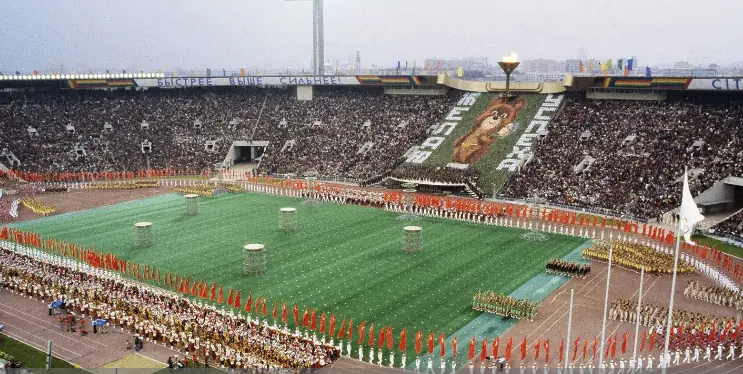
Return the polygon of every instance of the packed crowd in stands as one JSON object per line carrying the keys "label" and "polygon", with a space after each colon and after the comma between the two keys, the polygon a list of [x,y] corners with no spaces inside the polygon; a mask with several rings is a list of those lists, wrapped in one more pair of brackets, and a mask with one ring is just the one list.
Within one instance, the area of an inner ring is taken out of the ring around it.
{"label": "packed crowd in stands", "polygon": [[[263,172],[300,174],[313,171],[325,176],[336,176],[360,179],[372,177],[390,169],[410,147],[422,141],[428,128],[442,118],[455,102],[456,95],[434,97],[386,95],[380,90],[317,89],[313,101],[299,101],[289,89],[222,88],[215,90],[190,90],[18,92],[0,94],[0,123],[4,127],[0,137],[0,148],[17,157],[23,170],[39,172],[58,171],[114,171],[156,168],[202,170],[223,161],[233,140],[270,141],[260,167]],[[282,149],[288,140],[297,141],[291,149]],[[367,142],[374,143],[366,152],[358,153]],[[216,141],[213,150],[207,150],[207,141]],[[153,145],[142,151],[142,142]],[[34,128],[36,135],[30,135],[29,128]]]}
{"label": "packed crowd in stands", "polygon": [[[261,164],[261,170],[279,173],[291,173],[300,174],[314,171],[323,176],[345,176],[359,180],[370,178],[390,170],[409,148],[420,143],[426,137],[426,130],[442,118],[456,101],[457,95],[427,97],[392,95],[362,91],[332,90],[314,96],[313,101],[297,101],[287,92],[269,95],[254,139],[271,141],[264,160]],[[288,139],[296,142],[291,149],[283,149]],[[367,142],[374,143],[368,151],[359,153]]]}
{"label": "packed crowd in stands", "polygon": [[213,306],[207,306],[161,289],[146,288],[139,284],[115,279],[48,263],[2,249],[0,253],[0,270],[2,285],[18,293],[50,303],[57,300],[63,300],[66,308],[78,315],[85,315],[89,320],[106,319],[112,325],[144,338],[182,350],[187,350],[195,360],[212,366],[228,368],[276,368],[280,367],[315,368],[324,366],[339,358],[339,351],[334,347],[307,336],[248,317],[218,310]]}
{"label": "packed crowd in stands", "polygon": [[[549,135],[537,145],[534,159],[513,176],[504,191],[506,195],[519,198],[542,197],[551,202],[583,207],[601,207],[617,213],[653,218],[680,205],[681,184],[676,182],[683,173],[684,167],[705,169],[697,178],[690,178],[690,188],[695,196],[717,181],[730,175],[743,176],[743,125],[743,108],[740,101],[731,101],[730,97],[715,98],[719,102],[709,103],[688,99],[658,102],[652,101],[595,101],[575,96],[567,101],[561,113],[549,127]],[[574,169],[588,155],[596,160],[586,171],[575,173]],[[702,147],[691,147],[698,140],[704,140]],[[582,133],[590,131],[590,137],[581,140]],[[623,142],[630,135],[637,136],[634,141]]]}
{"label": "packed crowd in stands", "polygon": [[737,240],[743,242],[743,212],[738,212],[738,213],[714,226],[716,233],[718,233],[732,236],[737,237]]}

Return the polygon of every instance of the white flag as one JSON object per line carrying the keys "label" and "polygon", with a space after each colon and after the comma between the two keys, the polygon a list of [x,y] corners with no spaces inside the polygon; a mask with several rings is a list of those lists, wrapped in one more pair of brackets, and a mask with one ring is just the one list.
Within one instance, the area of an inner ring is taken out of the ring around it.
{"label": "white flag", "polygon": [[689,189],[687,172],[685,172],[683,184],[682,197],[681,205],[679,211],[681,236],[682,234],[685,240],[688,244],[697,245],[690,238],[693,231],[693,226],[704,219],[704,217],[699,211],[694,201]]}

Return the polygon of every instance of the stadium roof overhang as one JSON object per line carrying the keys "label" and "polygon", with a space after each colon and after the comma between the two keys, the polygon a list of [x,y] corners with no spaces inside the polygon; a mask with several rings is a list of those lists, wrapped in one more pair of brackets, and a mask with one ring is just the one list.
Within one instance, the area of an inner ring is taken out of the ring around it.
{"label": "stadium roof overhang", "polygon": [[598,88],[613,89],[669,91],[725,91],[730,92],[743,91],[743,78],[739,77],[658,77],[634,76],[576,76],[568,75],[563,83],[572,90],[585,90]]}

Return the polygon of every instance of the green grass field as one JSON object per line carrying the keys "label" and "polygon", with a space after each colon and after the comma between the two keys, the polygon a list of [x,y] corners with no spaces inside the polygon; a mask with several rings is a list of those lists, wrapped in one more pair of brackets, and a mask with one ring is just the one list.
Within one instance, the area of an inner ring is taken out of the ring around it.
{"label": "green grass field", "polygon": [[702,235],[695,235],[691,238],[700,244],[704,245],[708,245],[721,251],[728,254],[743,258],[743,248],[728,243],[720,240]]}
{"label": "green grass field", "polygon": [[[423,227],[423,251],[413,255],[402,254],[402,227],[407,223],[396,220],[397,214],[376,209],[355,206],[328,204],[306,207],[298,199],[248,193],[223,195],[199,200],[199,216],[184,217],[184,199],[181,195],[172,194],[80,212],[50,217],[14,225],[43,235],[73,242],[143,264],[147,264],[199,280],[225,284],[225,298],[229,287],[241,290],[243,303],[250,291],[255,296],[267,296],[269,315],[274,301],[287,302],[289,310],[296,303],[303,312],[305,306],[318,309],[318,327],[320,312],[337,313],[337,328],[343,319],[353,317],[355,327],[363,320],[393,327],[396,338],[402,328],[407,328],[410,340],[418,329],[451,335],[478,315],[470,309],[472,297],[477,289],[489,289],[508,294],[543,270],[544,264],[551,258],[562,257],[582,243],[583,239],[554,235],[546,242],[525,242],[520,237],[524,230],[480,225],[440,219],[424,219],[415,223]],[[242,246],[247,243],[265,243],[269,271],[266,275],[251,277],[242,275]],[[148,249],[134,249],[133,244],[133,224],[139,221],[153,221],[157,245]],[[292,233],[279,231],[279,207],[295,206],[298,210],[299,231]]]}
{"label": "green grass field", "polygon": [[[11,338],[4,334],[0,334],[0,351],[4,352],[14,357],[21,362],[24,368],[45,368],[46,364],[46,353],[42,352],[42,351]],[[73,368],[73,365],[56,357],[52,357],[52,368]]]}

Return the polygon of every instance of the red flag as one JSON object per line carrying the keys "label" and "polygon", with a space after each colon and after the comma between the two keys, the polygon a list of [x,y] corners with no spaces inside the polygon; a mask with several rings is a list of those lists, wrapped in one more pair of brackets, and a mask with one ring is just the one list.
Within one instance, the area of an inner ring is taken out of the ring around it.
{"label": "red flag", "polygon": [[375,341],[375,333],[374,328],[374,324],[372,321],[372,323],[369,330],[369,335],[367,343],[368,346],[373,346]]}
{"label": "red flag", "polygon": [[525,336],[521,344],[521,359],[522,361],[525,360],[526,356],[526,347],[527,345],[526,338]]}
{"label": "red flag", "polygon": [[506,354],[505,352],[506,357],[506,361],[510,361],[511,357],[512,345],[512,338],[508,338],[510,339],[506,342]]}
{"label": "red flag", "polygon": [[420,355],[422,342],[422,330],[420,330],[416,333],[415,340],[415,347],[416,355]]}
{"label": "red flag", "polygon": [[274,302],[274,306],[272,314],[274,321],[278,318],[278,303],[275,299]]}
{"label": "red flag", "polygon": [[399,348],[399,351],[404,353],[406,350],[406,330],[405,328],[401,331],[399,341],[400,339],[398,350]]}
{"label": "red flag", "polygon": [[610,336],[607,340],[606,344],[606,349],[604,355],[604,360],[608,359],[609,355],[611,351],[612,339]]}
{"label": "red flag", "polygon": [[451,342],[453,357],[456,361],[457,347],[457,339],[456,335]]}
{"label": "red flag", "polygon": [[364,340],[365,322],[364,320],[359,326],[359,345],[363,344]]}
{"label": "red flag", "polygon": [[350,342],[353,338],[353,320],[351,319],[350,318],[347,333],[347,338]]}
{"label": "red flag", "polygon": [[540,349],[541,345],[541,338],[538,338],[538,339],[534,346],[534,360],[538,360],[539,358]]}
{"label": "red flag", "polygon": [[614,358],[616,354],[617,342],[617,337],[615,336],[612,341],[611,346],[611,354],[612,358]]}
{"label": "red flag", "polygon": [[285,301],[282,306],[282,321],[283,323],[287,323],[288,318],[287,317],[287,306]]}
{"label": "red flag", "polygon": [[743,327],[743,320],[742,318],[739,322],[739,323],[735,329],[735,330],[731,337],[733,341],[736,341],[738,338],[740,332]]}
{"label": "red flag", "polygon": [[626,331],[623,335],[623,341],[621,345],[621,350],[622,354],[626,354],[627,342],[628,335]]}
{"label": "red flag", "polygon": [[435,333],[431,332],[428,337],[427,341],[428,351],[429,355],[431,355],[433,353],[434,349],[434,334]]}
{"label": "red flag", "polygon": [[733,321],[729,319],[725,327],[721,336],[721,340],[724,341],[729,331],[732,327]]}
{"label": "red flag", "polygon": [[310,318],[310,328],[311,330],[315,330],[316,328],[316,309],[313,309],[313,311]]}
{"label": "red flag", "polygon": [[223,289],[222,285],[220,285],[218,295],[217,303],[221,304],[224,302],[224,298]]}
{"label": "red flag", "polygon": [[[473,336],[469,342],[468,353],[469,360],[474,360],[475,356],[476,338]],[[456,337],[455,340],[456,342]]]}
{"label": "red flag", "polygon": [[334,314],[330,317],[329,321],[330,327],[329,325],[328,335],[332,337],[333,336],[334,336],[336,320],[335,314]]}
{"label": "red flag", "polygon": [[550,349],[548,348],[550,347],[549,343],[549,339],[547,339],[544,344],[545,354],[545,363],[549,362]]}
{"label": "red flag", "polygon": [[653,331],[650,335],[649,342],[649,346],[648,351],[651,352],[654,350],[655,336],[655,331]]}
{"label": "red flag", "polygon": [[[233,290],[231,287],[228,295],[227,302],[228,305],[233,305],[234,303],[234,299]],[[194,285],[195,287],[195,284]],[[195,288],[194,289],[195,291]]]}
{"label": "red flag", "polygon": [[345,333],[345,319],[343,319],[342,322],[341,326],[338,332],[337,338],[340,339],[341,339],[344,337]]}
{"label": "red flag", "polygon": [[326,314],[323,312],[321,316],[320,323],[320,328],[319,332],[321,333],[325,333],[326,327]]}
{"label": "red flag", "polygon": [[445,356],[445,337],[442,333],[439,337],[440,355],[441,357]]}
{"label": "red flag", "polygon": [[262,313],[265,317],[267,314],[266,299],[264,296],[261,300],[262,304]]}
{"label": "red flag", "polygon": [[238,290],[235,296],[234,301],[234,305],[233,303],[234,308],[238,308],[238,310],[241,306],[240,290]]}
{"label": "red flag", "polygon": [[642,339],[641,346],[639,350],[641,352],[643,352],[645,348],[645,344],[647,336],[647,330],[645,329],[643,333]]}
{"label": "red flag", "polygon": [[302,325],[303,327],[307,327],[309,324],[309,311],[307,307],[302,318]]}
{"label": "red flag", "polygon": [[573,352],[572,361],[575,361],[577,355],[577,351],[578,351],[580,337],[578,337],[574,342]]}
{"label": "red flag", "polygon": [[496,358],[498,357],[499,349],[499,337],[497,337],[497,338],[493,340],[492,347],[492,355],[495,359]]}
{"label": "red flag", "polygon": [[561,341],[559,349],[559,362],[563,362],[564,348],[564,344],[565,340],[564,337]]}
{"label": "red flag", "polygon": [[386,333],[387,327],[385,326],[384,325],[380,332],[378,339],[378,348],[381,350],[385,343]]}
{"label": "red flag", "polygon": [[487,339],[484,339],[481,343],[480,361],[485,361],[487,357],[487,352],[488,348]]}
{"label": "red flag", "polygon": [[293,315],[295,321],[295,325],[299,325],[298,304],[295,304],[292,309]]}
{"label": "red flag", "polygon": [[592,348],[593,352],[593,356],[592,360],[595,360],[597,352],[597,337],[595,337],[593,342],[593,346]]}
{"label": "red flag", "polygon": [[584,342],[582,354],[582,360],[585,361],[586,359],[587,350],[588,344],[588,340],[584,340]]}

